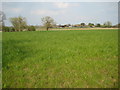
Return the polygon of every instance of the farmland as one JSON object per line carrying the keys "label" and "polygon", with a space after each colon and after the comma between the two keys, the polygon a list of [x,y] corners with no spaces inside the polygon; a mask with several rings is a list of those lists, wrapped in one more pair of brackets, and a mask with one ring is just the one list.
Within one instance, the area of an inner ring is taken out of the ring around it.
{"label": "farmland", "polygon": [[112,30],[72,30],[66,31],[68,30],[62,31],[36,31],[26,32],[28,31],[22,32],[4,32],[2,33],[3,37],[2,54],[2,66],[3,64],[2,71],[2,84],[4,88],[8,87],[17,88],[107,88],[105,87],[110,88],[118,87],[118,30]]}

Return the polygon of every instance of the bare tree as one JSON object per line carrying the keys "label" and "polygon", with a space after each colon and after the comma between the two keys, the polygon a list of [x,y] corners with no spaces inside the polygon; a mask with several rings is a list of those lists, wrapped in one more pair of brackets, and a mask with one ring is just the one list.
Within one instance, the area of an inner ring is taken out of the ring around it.
{"label": "bare tree", "polygon": [[41,18],[42,22],[42,23],[48,32],[48,29],[52,27],[56,24],[54,20],[54,19],[49,16],[48,16]]}
{"label": "bare tree", "polygon": [[112,25],[113,24],[109,21],[108,21],[104,23],[104,26],[107,27],[111,27]]}
{"label": "bare tree", "polygon": [[10,18],[10,21],[14,27],[16,31],[21,31],[25,28],[26,28],[27,25],[26,20],[24,17],[18,16],[20,17],[16,17]]}
{"label": "bare tree", "polygon": [[6,14],[5,16],[4,12],[0,11],[0,30],[2,30],[2,26],[5,26],[4,21],[5,19],[6,21]]}

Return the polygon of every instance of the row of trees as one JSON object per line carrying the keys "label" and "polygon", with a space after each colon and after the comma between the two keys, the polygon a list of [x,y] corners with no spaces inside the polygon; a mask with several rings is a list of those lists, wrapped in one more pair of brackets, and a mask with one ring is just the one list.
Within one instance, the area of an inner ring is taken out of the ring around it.
{"label": "row of trees", "polygon": [[[19,31],[35,31],[36,30],[34,26],[31,26],[27,25],[26,18],[24,17],[18,16],[20,17],[14,17],[9,19],[13,26],[14,27],[8,27],[3,25],[3,28],[2,28],[4,32],[8,32]],[[42,23],[43,25],[46,29],[47,30],[52,27],[56,25],[56,22],[55,24],[54,19],[48,16],[41,18]]]}
{"label": "row of trees", "polygon": [[[3,26],[2,28],[3,32],[12,32],[19,31],[18,29],[14,29],[16,28],[14,27]],[[37,31],[36,30],[34,26],[27,26],[23,29],[20,29],[20,31]]]}
{"label": "row of trees", "polygon": [[[49,28],[56,27],[54,28],[59,27],[57,28],[62,27],[62,28],[67,27],[104,27],[105,28],[106,27],[111,28],[109,27],[113,27],[111,22],[109,21],[105,22],[103,25],[99,24],[99,23],[95,25],[94,23],[88,23],[88,25],[87,25],[84,23],[82,23],[74,25],[69,24],[65,25],[56,25],[56,23],[53,18],[52,18],[48,16],[41,18],[41,22],[42,22],[44,29],[45,27],[47,31]],[[36,27],[34,26],[27,25],[26,18],[24,17],[18,16],[20,17],[16,17],[10,18],[9,19],[12,24],[12,27],[9,27],[5,26],[3,20],[5,19],[0,20],[2,21],[2,26],[3,26],[2,30],[6,32],[21,31],[36,31]],[[2,16],[6,17],[5,16],[5,15],[2,14]],[[116,25],[115,27],[117,27]]]}
{"label": "row of trees", "polygon": [[[0,32],[1,30],[4,31],[10,32],[15,31],[34,31],[37,29],[33,26],[31,26],[27,25],[26,18],[24,17],[20,17],[22,16],[10,18],[9,19],[12,24],[12,27],[9,27],[5,26],[4,21],[5,19],[6,21],[6,14],[5,16],[4,12],[0,11]],[[50,18],[52,17],[47,16],[42,18],[41,17],[42,24],[43,22],[44,28],[45,26],[47,31],[50,27],[51,27],[55,25],[54,19]]]}
{"label": "row of trees", "polygon": [[2,26],[4,27],[2,28],[4,32],[8,32],[21,31],[35,31],[35,27],[33,26],[31,26],[27,25],[26,18],[20,16],[18,17],[11,18],[9,19],[13,26],[13,27]]}
{"label": "row of trees", "polygon": [[[102,25],[98,23],[96,25],[93,23],[87,23],[89,24],[82,23],[74,25],[72,25],[74,27],[104,27],[102,28],[108,27],[108,28],[112,27],[112,23],[109,21],[106,22]],[[71,26],[70,24],[66,25],[69,26]]]}

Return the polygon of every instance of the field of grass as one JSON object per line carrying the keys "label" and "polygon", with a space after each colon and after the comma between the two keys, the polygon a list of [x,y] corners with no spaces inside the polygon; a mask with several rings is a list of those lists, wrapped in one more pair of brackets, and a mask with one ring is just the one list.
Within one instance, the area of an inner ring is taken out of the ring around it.
{"label": "field of grass", "polygon": [[2,33],[0,31],[0,90],[2,87]]}
{"label": "field of grass", "polygon": [[80,30],[82,31],[78,30],[77,31],[74,30],[70,31],[52,31],[20,32],[3,32],[3,45],[2,49],[3,49],[2,55],[3,59],[2,63],[3,65],[2,73],[3,75],[2,80],[2,84],[5,89],[5,87],[20,88],[54,88],[103,88],[107,87],[111,88],[118,87],[118,30],[86,30],[88,31]]}

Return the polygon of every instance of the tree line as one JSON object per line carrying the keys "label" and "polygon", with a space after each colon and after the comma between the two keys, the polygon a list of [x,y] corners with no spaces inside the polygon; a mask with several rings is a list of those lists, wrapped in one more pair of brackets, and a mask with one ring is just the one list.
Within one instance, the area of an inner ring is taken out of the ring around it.
{"label": "tree line", "polygon": [[[73,25],[69,24],[63,25],[56,25],[56,23],[53,18],[49,16],[46,16],[42,18],[41,17],[41,21],[43,25],[42,27],[44,27],[48,32],[49,28],[58,28],[73,27],[82,27],[80,28],[89,27],[93,27],[91,28],[96,27],[109,28],[114,27],[118,27],[118,25],[116,25],[112,26],[112,23],[109,21],[106,22],[102,25],[99,23],[95,25],[94,23],[88,23],[87,25],[84,23],[77,24]],[[2,31],[7,32],[23,31],[36,31],[36,27],[32,25],[27,25],[27,22],[25,17],[20,16],[16,17],[9,18],[10,23],[11,21],[12,26],[8,26],[10,27],[4,25],[3,19],[2,22],[3,22],[2,25]]]}
{"label": "tree line", "polygon": [[[9,27],[4,25],[3,24],[2,29],[4,32],[8,32],[21,31],[36,31],[36,30],[35,26],[31,25],[27,25],[26,18],[21,16],[17,17],[15,17],[9,18],[10,21],[12,25],[13,26]],[[54,27],[56,24],[53,18],[52,18],[48,16],[41,18],[41,21],[44,27],[44,29],[45,27],[47,31],[48,29]]]}

